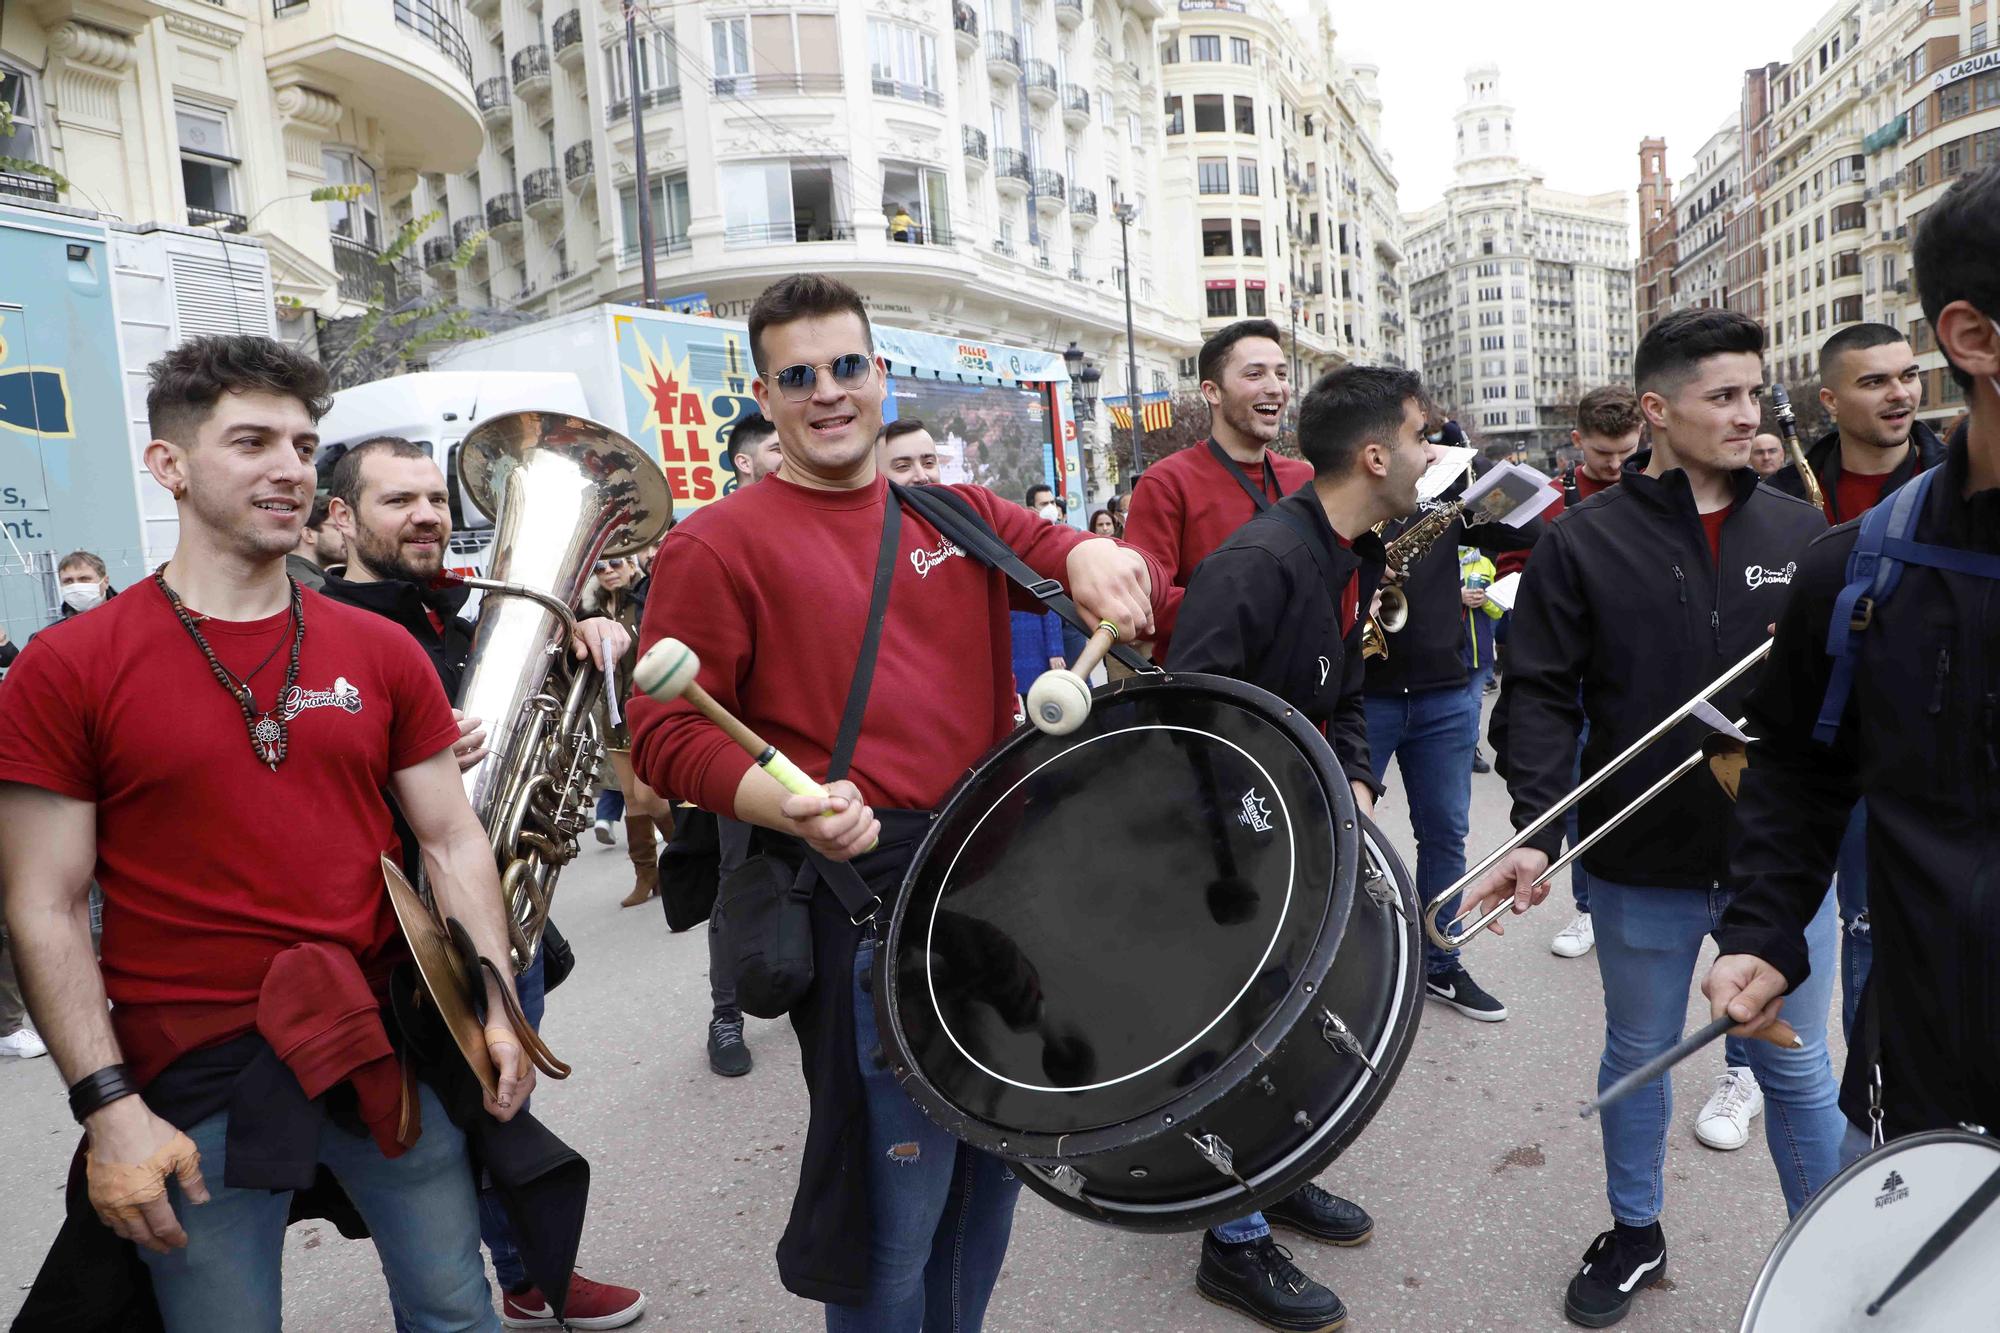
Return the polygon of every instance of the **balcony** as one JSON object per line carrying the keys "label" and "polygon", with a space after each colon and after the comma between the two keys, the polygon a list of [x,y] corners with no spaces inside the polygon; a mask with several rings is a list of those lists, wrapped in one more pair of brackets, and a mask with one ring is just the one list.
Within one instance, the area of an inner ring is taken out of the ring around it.
{"label": "balcony", "polygon": [[422,247],[423,266],[437,279],[441,279],[453,272],[453,262],[457,248],[447,236],[435,236],[424,239]]}
{"label": "balcony", "polygon": [[1054,104],[1058,97],[1060,88],[1060,80],[1056,69],[1052,63],[1042,59],[1030,57],[1025,61],[1023,79],[1030,101],[1037,107],[1046,108]]}
{"label": "balcony", "polygon": [[1061,95],[1064,121],[1072,128],[1083,128],[1089,124],[1091,117],[1091,97],[1088,89],[1072,84],[1062,86]]}
{"label": "balcony", "polygon": [[500,0],[462,0],[463,8],[468,12],[478,17],[497,18],[500,10]]}
{"label": "balcony", "polygon": [[1067,30],[1074,29],[1082,23],[1085,15],[1082,0],[1055,0],[1055,16],[1060,26]]}
{"label": "balcony", "polygon": [[725,244],[732,248],[764,245],[822,243],[853,240],[852,226],[844,222],[813,224],[798,222],[771,222],[759,224],[741,224],[729,227],[725,234]]}
{"label": "balcony", "polygon": [[580,195],[588,191],[594,179],[594,149],[591,141],[586,140],[571,145],[565,150],[563,166],[564,178],[568,188]]}
{"label": "balcony", "polygon": [[1020,79],[1022,72],[1022,60],[1019,41],[1013,34],[990,31],[987,35],[987,60],[989,75],[996,78],[1010,81]]}
{"label": "balcony", "polygon": [[404,295],[413,294],[400,291],[396,271],[383,263],[377,251],[348,237],[336,234],[330,237],[339,296],[344,300],[358,302],[379,302],[385,307],[394,307]]}
{"label": "balcony", "polygon": [[[681,232],[655,235],[654,254],[668,256],[687,253],[692,247],[688,237]],[[635,241],[620,248],[619,257],[621,266],[629,267],[638,263],[641,256],[641,248]]]}
{"label": "balcony", "polygon": [[454,252],[481,235],[483,228],[482,220],[476,217],[458,219],[452,225],[452,241]]}
{"label": "balcony", "polygon": [[1099,214],[1098,201],[1094,190],[1079,186],[1072,186],[1070,194],[1070,208],[1072,225],[1081,228],[1087,228],[1095,225]]}
{"label": "balcony", "polygon": [[976,10],[962,0],[956,0],[952,7],[954,36],[960,55],[972,55],[978,48],[978,18]]}
{"label": "balcony", "polygon": [[12,196],[52,203],[57,202],[58,192],[54,182],[46,177],[34,174],[0,171],[0,196]]}
{"label": "balcony", "polygon": [[961,125],[962,150],[968,170],[976,171],[985,169],[989,163],[988,141],[985,132],[973,126]]}
{"label": "balcony", "polygon": [[[681,101],[681,87],[676,84],[663,88],[653,89],[642,92],[640,102],[642,110],[663,106],[677,106]],[[607,122],[614,122],[626,118],[630,112],[629,100],[621,99],[610,102],[607,107]]]}
{"label": "balcony", "polygon": [[445,173],[471,170],[487,135],[472,87],[470,48],[456,22],[458,9],[428,0],[312,0],[304,5],[275,0],[272,16],[263,22],[265,71],[282,98],[291,94],[315,102],[310,111],[328,115],[327,124],[351,114],[356,124],[375,121],[381,154],[390,167]]}
{"label": "balcony", "polygon": [[510,64],[513,86],[516,93],[525,98],[539,99],[547,94],[551,86],[552,74],[549,48],[545,45],[538,43],[520,48],[513,54]]}
{"label": "balcony", "polygon": [[1045,168],[1035,168],[1031,174],[1031,183],[1037,210],[1054,216],[1067,208],[1066,186],[1061,173]]}
{"label": "balcony", "polygon": [[488,230],[497,237],[504,239],[510,236],[518,235],[521,229],[522,219],[519,197],[513,191],[488,197],[485,203],[485,217]]}
{"label": "balcony", "polygon": [[512,97],[508,79],[504,76],[495,76],[482,81],[476,89],[475,100],[483,120],[490,126],[497,128],[511,122],[512,110]]}
{"label": "balcony", "polygon": [[770,73],[718,76],[713,79],[712,89],[715,96],[721,98],[744,98],[753,96],[794,95],[821,95],[839,93],[844,85],[840,74]]}
{"label": "balcony", "polygon": [[892,221],[885,228],[885,235],[890,241],[900,244],[950,246],[955,242],[949,223],[926,226],[914,223],[899,230]]}
{"label": "balcony", "polygon": [[995,150],[994,157],[995,181],[1000,193],[1004,196],[1017,199],[1025,197],[1029,191],[1031,178],[1026,156],[1020,150],[1002,147]]}
{"label": "balcony", "polygon": [[943,95],[935,88],[874,77],[871,81],[874,95],[892,97],[924,104],[933,107],[943,107]]}
{"label": "balcony", "polygon": [[559,173],[553,168],[539,168],[528,173],[522,182],[522,193],[528,214],[540,221],[560,220],[563,209],[563,188]]}
{"label": "balcony", "polygon": [[188,226],[193,227],[212,227],[220,231],[231,233],[243,233],[247,228],[247,219],[241,214],[191,206],[187,210]]}
{"label": "balcony", "polygon": [[554,58],[568,68],[574,70],[580,67],[584,52],[583,43],[583,28],[579,9],[571,9],[556,18],[551,31],[551,42]]}

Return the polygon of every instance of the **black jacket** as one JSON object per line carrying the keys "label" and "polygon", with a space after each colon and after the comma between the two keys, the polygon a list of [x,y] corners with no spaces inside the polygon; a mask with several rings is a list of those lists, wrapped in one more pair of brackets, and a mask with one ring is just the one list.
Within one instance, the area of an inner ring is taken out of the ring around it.
{"label": "black jacket", "polygon": [[[1374,788],[1362,692],[1363,667],[1360,640],[1367,609],[1384,565],[1380,539],[1364,532],[1349,550],[1338,542],[1316,493],[1307,487],[1250,520],[1199,565],[1189,583],[1172,642],[1168,669],[1220,675],[1256,684],[1324,726],[1346,776]],[[1359,571],[1357,621],[1344,636],[1338,623],[1342,592]],[[1302,536],[1294,521],[1306,527],[1312,539]]]}
{"label": "black jacket", "polygon": [[[1908,565],[1894,594],[1879,603],[1862,645],[1845,719],[1831,748],[1811,739],[1832,664],[1825,650],[1831,612],[1859,526],[1851,522],[1833,530],[1809,548],[1762,680],[1750,701],[1751,764],[1741,788],[1732,832],[1730,868],[1740,890],[1717,935],[1725,953],[1751,953],[1774,964],[1796,987],[1809,973],[1803,929],[1823,899],[1848,813],[1858,795],[1868,802],[1867,856],[1874,958],[1841,1104],[1852,1122],[1866,1125],[1869,1032],[1879,1030],[1887,1131],[1894,1135],[1970,1122],[2000,1128],[2000,582]],[[1917,528],[1919,542],[2000,553],[2000,490],[1963,498],[1968,456],[1955,440]]]}
{"label": "black jacket", "polygon": [[[349,582],[341,566],[339,572],[328,571],[321,594],[334,600],[382,615],[404,627],[421,644],[437,672],[448,696],[454,704],[458,702],[474,626],[459,614],[469,596],[469,589],[459,586],[430,590],[404,580],[388,579],[371,582]],[[442,631],[434,627],[427,612],[436,611],[443,623]]]}
{"label": "black jacket", "polygon": [[[1644,474],[1645,454],[1627,464],[1621,483],[1590,498],[1545,532],[1523,577],[1508,640],[1509,784],[1517,829],[1550,808],[1570,792],[1581,720],[1591,722],[1582,771],[1591,775],[1762,642],[1782,609],[1805,546],[1826,526],[1823,515],[1809,505],[1763,486],[1747,467],[1734,474],[1735,507],[1722,526],[1719,563],[1712,555],[1685,473],[1676,469],[1657,479]],[[1699,765],[1584,855],[1586,869],[1610,882],[1707,889],[1725,878],[1728,799],[1706,767]],[[1618,772],[1580,805],[1580,832],[1586,836],[1695,751],[1707,729],[1688,720]],[[1749,687],[1746,677],[1712,700],[1733,720]],[[1530,843],[1554,858],[1565,830],[1559,819]]]}
{"label": "black jacket", "polygon": [[[1920,472],[1942,464],[1946,454],[1945,445],[1926,424],[1918,422],[1914,424],[1911,440],[1912,448],[1898,467],[1892,471],[1882,491],[1884,498]],[[1839,432],[1835,429],[1823,434],[1807,451],[1807,459],[1833,512],[1833,520],[1837,523],[1860,517],[1838,512],[1838,482],[1840,474]],[[1787,465],[1767,480],[1766,484],[1794,497],[1805,498],[1804,482],[1795,467]]]}

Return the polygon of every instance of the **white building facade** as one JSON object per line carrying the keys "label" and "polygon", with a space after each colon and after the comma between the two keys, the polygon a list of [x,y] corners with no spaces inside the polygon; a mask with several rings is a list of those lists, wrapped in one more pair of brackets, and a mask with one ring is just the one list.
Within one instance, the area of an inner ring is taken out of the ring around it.
{"label": "white building facade", "polygon": [[1727,276],[1729,253],[1728,222],[1742,195],[1741,133],[1738,113],[1734,111],[1698,151],[1694,170],[1679,183],[1673,203],[1676,217],[1677,259],[1674,270],[1672,307],[1676,309],[1727,307]]}

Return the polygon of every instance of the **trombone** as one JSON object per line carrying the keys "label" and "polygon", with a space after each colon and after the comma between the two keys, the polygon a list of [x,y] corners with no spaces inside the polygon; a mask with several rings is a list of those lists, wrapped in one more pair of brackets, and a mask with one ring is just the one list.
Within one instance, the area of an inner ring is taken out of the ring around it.
{"label": "trombone", "polygon": [[[1771,639],[1767,640],[1652,728],[1608,764],[1584,780],[1575,790],[1487,855],[1429,904],[1423,916],[1428,937],[1441,948],[1460,949],[1472,941],[1491,923],[1513,907],[1514,898],[1510,895],[1461,928],[1464,912],[1441,927],[1438,918],[1444,905],[1472,886],[1505,857],[1553,823],[1635,757],[1696,712],[1706,702],[1760,663],[1770,653]],[[1698,750],[1553,862],[1537,878],[1532,887],[1540,887],[1707,757],[1707,749]]]}

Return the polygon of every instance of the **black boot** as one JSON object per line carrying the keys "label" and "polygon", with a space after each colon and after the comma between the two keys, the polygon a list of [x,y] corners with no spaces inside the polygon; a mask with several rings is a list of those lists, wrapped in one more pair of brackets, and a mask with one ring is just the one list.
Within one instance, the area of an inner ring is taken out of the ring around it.
{"label": "black boot", "polygon": [[1284,1226],[1320,1242],[1345,1247],[1362,1246],[1372,1237],[1373,1223],[1369,1214],[1357,1204],[1334,1195],[1313,1183],[1309,1183],[1263,1211],[1268,1223]]}
{"label": "black boot", "polygon": [[1584,1256],[1581,1269],[1570,1282],[1565,1297],[1565,1314],[1572,1323],[1591,1328],[1606,1328],[1623,1320],[1638,1292],[1661,1281],[1665,1275],[1666,1250],[1662,1228],[1657,1221],[1647,1228],[1619,1226],[1598,1236]]}
{"label": "black boot", "polygon": [[1204,1234],[1196,1282],[1199,1293],[1212,1302],[1240,1312],[1265,1327],[1285,1333],[1329,1333],[1345,1325],[1347,1313],[1340,1299],[1329,1289],[1309,1278],[1292,1263],[1290,1253],[1268,1236],[1240,1244],[1221,1242],[1210,1232]]}

